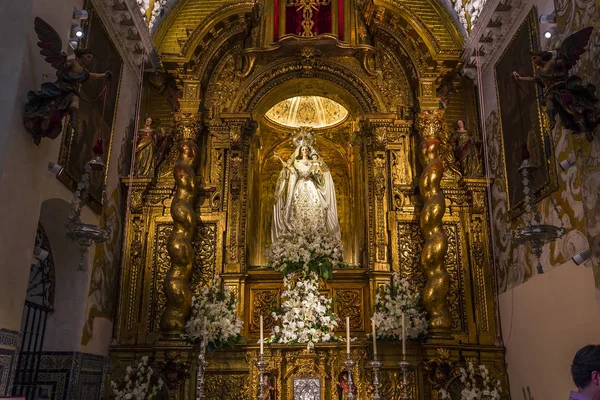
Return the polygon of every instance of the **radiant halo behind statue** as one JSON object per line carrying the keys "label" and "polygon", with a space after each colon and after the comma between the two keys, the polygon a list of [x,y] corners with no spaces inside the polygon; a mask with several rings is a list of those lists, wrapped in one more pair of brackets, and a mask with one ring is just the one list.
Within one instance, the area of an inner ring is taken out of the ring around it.
{"label": "radiant halo behind statue", "polygon": [[339,241],[341,236],[337,212],[337,206],[334,185],[330,171],[320,155],[313,146],[314,140],[312,133],[305,128],[301,128],[299,134],[293,139],[297,147],[286,163],[276,152],[275,156],[284,164],[277,181],[271,233],[273,244],[282,237],[303,233],[326,232],[334,239]]}

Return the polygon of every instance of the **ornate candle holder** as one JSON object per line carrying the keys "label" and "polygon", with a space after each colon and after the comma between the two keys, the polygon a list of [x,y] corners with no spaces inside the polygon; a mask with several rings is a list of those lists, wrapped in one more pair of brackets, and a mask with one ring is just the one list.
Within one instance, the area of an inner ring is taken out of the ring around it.
{"label": "ornate candle holder", "polygon": [[[520,245],[529,245],[537,259],[537,265],[536,267],[538,274],[544,273],[540,260],[543,246],[560,238],[567,232],[561,219],[561,227],[541,223],[541,216],[536,205],[536,198],[535,193],[531,193],[531,189],[529,186],[530,178],[538,167],[531,164],[526,157],[518,170],[522,177],[523,188],[526,211],[532,214],[532,221],[526,226],[518,228],[513,233],[514,242]],[[556,213],[560,216],[556,204],[550,196],[551,203]]]}
{"label": "ornate candle holder", "polygon": [[[67,237],[79,244],[80,248],[80,262],[78,268],[79,271],[86,271],[86,257],[90,246],[105,242],[110,238],[111,230],[109,226],[102,227],[95,225],[83,223],[81,220],[81,212],[89,193],[90,183],[89,176],[92,171],[103,171],[105,167],[100,158],[97,156],[86,164],[85,171],[80,182],[78,184],[77,189],[73,194],[69,216],[69,221],[65,227]],[[103,208],[107,203],[105,190],[103,190]],[[106,217],[104,219],[106,226]]]}
{"label": "ornate candle holder", "polygon": [[356,363],[350,358],[350,353],[347,353],[347,359],[344,363],[344,367],[345,366],[348,373],[348,397],[347,395],[348,400],[354,400],[355,398],[353,391],[354,383],[353,385],[352,373],[352,369]]}
{"label": "ornate candle holder", "polygon": [[377,355],[374,355],[374,360],[370,362],[369,361],[368,366],[373,369],[373,385],[374,389],[373,400],[379,400],[382,398],[381,397],[378,390],[379,384],[379,371],[383,365],[382,362],[378,361],[377,359]]}
{"label": "ornate candle holder", "polygon": [[399,364],[401,370],[402,376],[402,387],[399,399],[404,400],[412,400],[412,391],[410,385],[409,375],[413,369],[412,365],[407,359],[405,354],[404,354]]}
{"label": "ornate candle holder", "polygon": [[260,372],[259,375],[259,395],[258,400],[260,400],[264,399],[264,388],[263,381],[265,372],[269,364],[268,362],[264,360],[264,354],[260,354],[260,359],[256,364],[256,365]]}
{"label": "ornate candle holder", "polygon": [[206,347],[205,336],[203,336],[202,343],[202,347],[200,353],[198,357],[198,363],[197,386],[197,400],[204,400],[204,394],[203,389],[205,372],[209,362],[206,361],[205,353]]}

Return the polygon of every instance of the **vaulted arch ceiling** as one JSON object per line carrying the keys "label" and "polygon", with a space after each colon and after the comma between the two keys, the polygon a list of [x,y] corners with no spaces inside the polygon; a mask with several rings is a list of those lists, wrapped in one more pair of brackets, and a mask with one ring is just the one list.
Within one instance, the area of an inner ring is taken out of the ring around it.
{"label": "vaulted arch ceiling", "polygon": [[[158,18],[153,26],[154,42],[160,54],[188,58],[196,42],[214,28],[210,25],[215,20],[211,17],[218,14],[221,21],[229,15],[238,17],[245,12],[250,12],[255,2],[254,0],[245,0],[233,2],[226,0],[166,0],[163,15]],[[433,55],[438,55],[442,58],[458,51],[462,50],[465,30],[459,22],[459,18],[449,0],[371,0],[374,8],[392,13],[408,23],[411,29],[418,33]],[[382,18],[384,13],[378,12]]]}

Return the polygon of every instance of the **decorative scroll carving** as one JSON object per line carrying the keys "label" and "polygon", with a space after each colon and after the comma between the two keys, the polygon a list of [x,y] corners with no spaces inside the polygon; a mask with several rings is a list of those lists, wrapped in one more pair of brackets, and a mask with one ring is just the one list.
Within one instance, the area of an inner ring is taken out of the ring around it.
{"label": "decorative scroll carving", "polygon": [[215,189],[211,196],[210,201],[210,206],[213,211],[218,211],[221,209],[223,192],[222,192],[224,165],[225,150],[221,148],[222,149],[216,149],[214,148],[211,150],[212,154],[211,158],[210,175],[210,179],[211,185],[215,186]]}
{"label": "decorative scroll carving", "polygon": [[[401,371],[387,370],[383,370],[379,372],[379,380],[380,384],[379,389],[379,393],[382,399],[401,399],[404,394],[405,396],[403,377]],[[410,388],[410,399],[418,399],[418,390],[416,372],[413,368],[408,374],[408,385]],[[367,368],[365,371],[366,384],[367,398],[372,398],[374,391],[372,383],[373,379],[373,374],[371,369]]]}
{"label": "decorative scroll carving", "polygon": [[[219,232],[217,223],[198,221],[196,228],[196,232],[192,241],[192,245],[194,256],[194,267],[190,283],[193,295],[198,296],[201,288],[206,287],[212,280],[217,270],[217,262],[218,238]],[[153,306],[153,318],[149,319],[149,323],[155,325],[149,327],[149,331],[153,331],[157,323],[161,313],[166,303],[166,298],[162,286],[171,262],[169,253],[166,250],[169,237],[173,229],[173,225],[169,223],[156,224],[155,235],[153,275],[153,289],[150,293],[150,302]]]}
{"label": "decorative scroll carving", "polygon": [[158,361],[158,367],[161,372],[161,375],[165,378],[165,382],[170,392],[177,391],[189,376],[190,362],[183,362],[179,361],[181,358],[181,353],[173,350],[168,350],[164,352],[165,356],[164,361]]}
{"label": "decorative scroll carving", "polygon": [[129,248],[129,258],[131,262],[129,297],[128,301],[129,305],[127,312],[126,328],[129,332],[134,329],[137,317],[136,312],[137,308],[136,299],[138,291],[137,287],[140,279],[139,275],[143,268],[145,255],[144,252],[144,246],[143,221],[140,216],[134,216],[131,221],[132,233],[132,241]]}
{"label": "decorative scroll carving", "polygon": [[384,52],[381,62],[382,67],[381,74],[381,83],[378,85],[385,103],[389,112],[393,112],[400,116],[402,116],[404,109],[409,107],[409,87],[407,77],[395,68],[399,64],[388,54]]}
{"label": "decorative scroll carving", "polygon": [[477,321],[481,331],[487,331],[490,329],[488,316],[487,289],[485,283],[484,267],[485,265],[485,252],[483,230],[484,223],[480,215],[472,216],[471,225],[471,245],[470,247],[472,259],[472,264],[473,278],[475,282],[475,303],[478,320]]}
{"label": "decorative scroll carving", "polygon": [[250,400],[253,396],[249,389],[248,374],[214,374],[209,371],[205,377],[204,387],[205,399],[208,400],[234,399],[239,400]]}
{"label": "decorative scroll carving", "polygon": [[374,188],[375,204],[376,244],[376,261],[385,263],[387,260],[387,255],[386,214],[385,200],[387,176],[386,169],[386,160],[384,152],[378,152],[374,155],[373,162]]}
{"label": "decorative scroll carving", "polygon": [[363,301],[361,289],[336,289],[334,293],[334,297],[335,311],[340,318],[340,329],[345,329],[345,318],[350,317],[350,326],[351,330],[359,330],[363,328],[362,324],[363,318],[362,308]]}
{"label": "decorative scroll carving", "polygon": [[234,152],[230,158],[230,182],[231,204],[229,223],[230,238],[229,247],[229,262],[237,262],[238,258],[238,252],[239,246],[238,239],[240,204],[240,192],[242,184],[242,178],[241,173],[243,160],[241,154],[238,152]]}
{"label": "decorative scroll carving", "polygon": [[452,380],[455,375],[455,364],[450,359],[450,350],[439,348],[436,352],[436,357],[426,362],[425,367],[426,377],[433,390],[432,393],[432,400],[437,400],[440,398],[439,391],[440,388],[445,388],[448,382]]}
{"label": "decorative scroll carving", "polygon": [[212,93],[208,92],[207,96],[209,99],[208,105],[212,113],[213,118],[217,117],[221,112],[228,112],[230,108],[231,102],[239,88],[240,82],[236,74],[236,62],[233,54],[229,54],[222,62],[221,70],[212,83]]}
{"label": "decorative scroll carving", "polygon": [[408,185],[412,184],[412,170],[408,156],[409,156],[408,145],[406,138],[403,138],[401,145],[403,146],[401,150],[390,150],[391,164],[392,185]]}
{"label": "decorative scroll carving", "polygon": [[263,315],[263,323],[265,331],[270,331],[275,325],[275,321],[272,315],[272,311],[280,307],[281,294],[279,289],[252,289],[251,318],[250,326],[249,328],[250,332],[258,332],[260,328],[260,316]]}

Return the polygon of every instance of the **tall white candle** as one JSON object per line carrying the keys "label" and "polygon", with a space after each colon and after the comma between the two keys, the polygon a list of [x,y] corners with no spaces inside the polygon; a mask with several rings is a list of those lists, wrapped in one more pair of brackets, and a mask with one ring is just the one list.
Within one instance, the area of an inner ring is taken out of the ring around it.
{"label": "tall white candle", "polygon": [[346,330],[347,348],[347,354],[350,354],[350,324],[349,317],[346,317]]}
{"label": "tall white candle", "polygon": [[260,319],[260,354],[263,355],[264,349],[264,345],[263,326],[263,317],[261,314]]}
{"label": "tall white candle", "polygon": [[403,311],[402,316],[402,354],[403,356],[406,355],[406,336],[405,319],[405,315]]}
{"label": "tall white candle", "polygon": [[376,339],[377,341],[376,332],[375,322],[373,318],[372,321],[372,327],[373,345],[373,352],[375,357],[377,354],[377,346]]}

